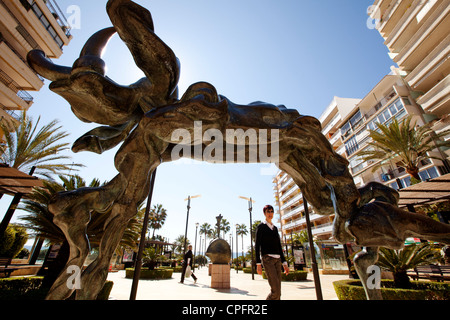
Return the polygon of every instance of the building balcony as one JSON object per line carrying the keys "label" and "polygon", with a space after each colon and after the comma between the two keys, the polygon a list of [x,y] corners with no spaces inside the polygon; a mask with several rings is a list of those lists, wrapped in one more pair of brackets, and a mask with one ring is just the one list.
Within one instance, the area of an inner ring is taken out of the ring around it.
{"label": "building balcony", "polygon": [[432,113],[440,116],[444,116],[449,114],[450,106],[450,75],[448,75],[438,83],[430,90],[419,98],[417,99],[417,103],[421,105],[424,110],[428,113]]}
{"label": "building balcony", "polygon": [[33,98],[28,92],[21,90],[17,83],[10,78],[6,73],[0,70],[0,104],[4,105],[7,109],[18,109],[25,110],[29,108],[33,101]]}
{"label": "building balcony", "polygon": [[450,34],[430,52],[428,54],[405,78],[409,85],[415,90],[425,92],[429,90],[442,79],[442,75],[448,73],[444,70],[450,70]]}
{"label": "building balcony", "polygon": [[385,43],[385,44],[389,49],[392,53],[397,53],[401,51],[403,47],[414,35],[418,28],[418,24],[416,18],[421,11],[424,7],[427,1],[419,0],[414,0],[404,13],[403,13],[395,26],[387,37]]}
{"label": "building balcony", "polygon": [[[413,2],[412,0],[394,1],[395,2],[390,1],[386,1],[380,0],[382,1],[377,1],[374,5],[378,7],[381,12],[373,12],[380,15],[380,23],[377,29],[384,38],[389,35],[395,27],[397,23],[401,18],[408,7]],[[373,16],[371,17],[374,19],[377,17]]]}
{"label": "building balcony", "polygon": [[396,51],[398,54],[393,60],[403,69],[407,71],[413,70],[448,34],[448,30],[450,30],[450,5],[445,1],[433,11],[430,8],[428,17],[421,21],[420,26],[408,39],[407,43],[404,44],[403,47]]}
{"label": "building balcony", "polygon": [[284,210],[288,207],[294,205],[294,204],[296,201],[300,201],[302,196],[302,193],[299,193],[293,197],[287,201],[287,202],[282,205],[280,209],[283,210]]}
{"label": "building balcony", "polygon": [[304,210],[304,206],[302,203],[301,205],[295,208],[285,212],[282,216],[282,219],[288,219],[295,215],[299,214]]}

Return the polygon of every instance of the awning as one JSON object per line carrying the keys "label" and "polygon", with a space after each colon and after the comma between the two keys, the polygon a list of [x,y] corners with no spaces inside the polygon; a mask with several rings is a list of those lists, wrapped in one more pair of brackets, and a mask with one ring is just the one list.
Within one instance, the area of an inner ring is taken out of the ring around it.
{"label": "awning", "polygon": [[17,169],[12,168],[5,164],[0,164],[0,193],[6,194],[14,196],[14,195],[19,193],[26,194],[31,192],[33,187],[42,187],[43,185],[42,181],[37,178],[24,173]]}
{"label": "awning", "polygon": [[442,176],[415,184],[409,187],[397,190],[400,194],[399,207],[404,207],[408,205],[420,205],[434,203],[450,199],[450,173]]}

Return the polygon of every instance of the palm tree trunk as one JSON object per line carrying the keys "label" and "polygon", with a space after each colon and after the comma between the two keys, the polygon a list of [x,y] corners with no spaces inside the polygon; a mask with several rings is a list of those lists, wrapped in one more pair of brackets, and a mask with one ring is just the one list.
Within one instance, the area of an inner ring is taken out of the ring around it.
{"label": "palm tree trunk", "polygon": [[419,173],[419,168],[416,166],[410,166],[406,167],[406,172],[412,177],[420,181],[421,181],[421,179]]}
{"label": "palm tree trunk", "polygon": [[394,278],[394,284],[396,288],[408,289],[411,288],[411,283],[406,271],[402,271],[398,272],[394,272],[393,274]]}

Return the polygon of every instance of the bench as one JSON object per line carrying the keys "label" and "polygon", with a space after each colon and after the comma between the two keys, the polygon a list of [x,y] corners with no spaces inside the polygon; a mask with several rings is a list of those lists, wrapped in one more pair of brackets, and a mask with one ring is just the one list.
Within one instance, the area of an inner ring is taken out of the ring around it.
{"label": "bench", "polygon": [[412,280],[427,279],[442,282],[442,281],[446,281],[450,280],[450,266],[446,265],[445,266],[433,265],[422,265],[420,266],[416,266],[414,269],[415,274],[410,274],[410,276],[414,279]]}
{"label": "bench", "polygon": [[0,274],[2,274],[3,273],[6,278],[10,277],[11,273],[16,270],[18,270],[18,268],[14,268],[8,267],[11,263],[12,258],[6,258],[0,257]]}

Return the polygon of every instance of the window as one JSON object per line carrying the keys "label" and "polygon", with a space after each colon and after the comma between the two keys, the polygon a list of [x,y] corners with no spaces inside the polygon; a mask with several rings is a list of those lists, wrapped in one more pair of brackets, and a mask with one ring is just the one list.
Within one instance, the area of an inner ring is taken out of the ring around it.
{"label": "window", "polygon": [[350,120],[345,123],[341,128],[341,136],[342,140],[344,140],[354,132],[354,131],[360,127],[363,121],[363,118],[359,109],[350,119]]}
{"label": "window", "polygon": [[358,144],[355,136],[352,136],[345,144],[345,145],[347,156],[349,156],[355,152],[359,149],[359,145]]}
{"label": "window", "polygon": [[49,33],[51,36],[53,38],[60,48],[62,48],[63,44],[64,44],[62,40],[58,35],[54,28],[51,25],[49,21],[44,15],[36,3],[32,3],[32,9],[33,11],[44,27]]}
{"label": "window", "polygon": [[433,167],[419,172],[419,175],[422,181],[424,181],[438,177],[439,175],[435,167]]}

